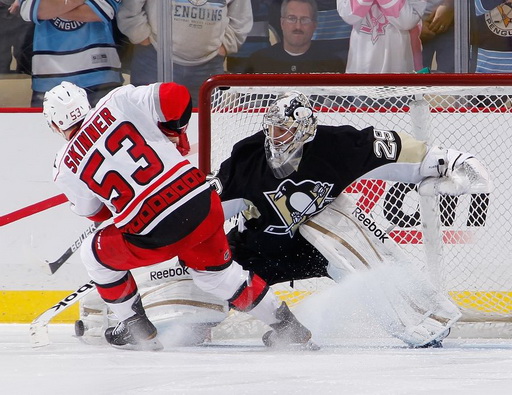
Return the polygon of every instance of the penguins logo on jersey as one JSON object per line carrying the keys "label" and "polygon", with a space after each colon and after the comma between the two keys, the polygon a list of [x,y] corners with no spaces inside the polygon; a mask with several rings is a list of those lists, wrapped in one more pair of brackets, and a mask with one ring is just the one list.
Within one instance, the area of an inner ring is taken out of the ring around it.
{"label": "penguins logo on jersey", "polygon": [[485,14],[485,18],[488,28],[495,34],[502,37],[512,37],[512,5],[505,3],[499,5],[493,9],[489,12]]}
{"label": "penguins logo on jersey", "polygon": [[54,19],[53,19],[51,23],[53,24],[56,29],[63,31],[73,31],[77,30],[86,24],[84,23],[86,22],[74,21],[68,20],[58,17]]}
{"label": "penguins logo on jersey", "polygon": [[208,0],[188,0],[189,2],[190,3],[195,6],[202,6],[208,2]]}
{"label": "penguins logo on jersey", "polygon": [[360,31],[361,33],[370,35],[371,37],[372,44],[375,44],[379,39],[379,37],[384,35],[387,27],[390,23],[386,17],[379,8],[376,6],[371,8],[369,14],[365,18],[361,25]]}
{"label": "penguins logo on jersey", "polygon": [[317,182],[310,180],[306,180],[297,184],[291,180],[286,179],[282,182],[276,190],[269,192],[264,192],[267,199],[277,213],[282,222],[282,225],[271,225],[266,228],[264,232],[279,235],[288,235],[292,238],[299,225],[315,214],[323,210],[334,198],[328,196],[334,184]]}

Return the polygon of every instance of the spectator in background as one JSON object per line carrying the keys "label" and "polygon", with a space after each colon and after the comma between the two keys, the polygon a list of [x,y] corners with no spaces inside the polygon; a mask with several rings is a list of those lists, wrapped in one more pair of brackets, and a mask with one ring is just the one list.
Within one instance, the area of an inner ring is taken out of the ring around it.
{"label": "spectator in background", "polygon": [[317,0],[318,8],[318,16],[317,27],[312,38],[313,41],[319,41],[318,45],[322,48],[323,51],[333,54],[337,57],[342,59],[346,62],[348,58],[349,43],[352,26],[344,21],[340,16],[337,10],[336,0]]}
{"label": "spectator in background", "polygon": [[345,72],[345,61],[324,50],[312,38],[317,26],[317,4],[315,0],[284,0],[281,7],[281,26],[283,37],[282,41],[266,49],[258,51],[251,55],[246,72],[253,73],[297,73],[320,72]]}
{"label": "spectator in background", "polygon": [[435,70],[449,73],[454,72],[455,46],[454,27],[454,0],[431,0],[428,3],[425,11],[420,38],[422,43],[423,66],[433,69],[435,59]]}
{"label": "spectator in background", "polygon": [[[5,74],[13,72],[31,74],[31,45],[33,30],[33,24],[25,21],[19,16],[19,0],[0,0],[0,74]],[[12,59],[16,60],[15,70],[11,70]]]}
{"label": "spectator in background", "polygon": [[[245,0],[227,0],[220,2],[197,1],[193,2],[173,2],[172,41],[173,81],[186,86],[191,94],[194,107],[198,105],[198,95],[201,84],[211,76],[224,73],[224,60],[227,55],[237,52],[245,40],[252,26],[252,13],[250,1]],[[153,0],[123,0],[117,20],[120,31],[127,36],[134,46],[131,68],[131,83],[136,86],[157,82],[157,45],[158,2]]]}
{"label": "spectator in background", "polygon": [[475,23],[473,29],[473,43],[476,47],[477,52],[476,61],[476,73],[512,73],[512,1],[494,0],[475,0]]}
{"label": "spectator in background", "polygon": [[123,84],[121,65],[114,38],[112,22],[119,6],[119,0],[89,1],[35,0],[21,0],[21,16],[27,21],[32,21],[35,25],[33,44],[32,73],[32,107],[41,107],[45,92],[60,84],[64,80],[72,82],[86,90],[90,102],[95,105],[97,101],[112,89]]}
{"label": "spectator in background", "polygon": [[251,0],[253,23],[251,31],[248,34],[244,42],[238,51],[227,56],[226,63],[226,68],[228,72],[235,73],[243,73],[246,69],[249,56],[253,53],[261,49],[266,48],[271,46],[270,37],[269,12],[269,5],[276,0]]}
{"label": "spectator in background", "polygon": [[394,0],[377,0],[362,2],[347,0],[337,0],[338,12],[345,21],[353,26],[351,34],[347,66],[347,73],[385,73],[404,72],[409,73],[419,70],[423,67],[420,38],[421,20],[427,3],[423,0],[406,0],[398,2]]}

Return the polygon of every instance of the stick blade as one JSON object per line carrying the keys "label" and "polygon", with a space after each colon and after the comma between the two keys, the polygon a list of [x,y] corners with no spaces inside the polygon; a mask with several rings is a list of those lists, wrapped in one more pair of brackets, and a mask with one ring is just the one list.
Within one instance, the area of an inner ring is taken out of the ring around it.
{"label": "stick blade", "polygon": [[48,272],[52,275],[62,266],[64,262],[60,263],[59,261],[54,262],[50,262],[46,261],[47,263],[47,272]]}
{"label": "stick blade", "polygon": [[44,347],[49,345],[50,343],[48,332],[48,327],[47,323],[38,322],[37,318],[30,324],[29,333],[30,345],[34,348]]}
{"label": "stick blade", "polygon": [[29,336],[32,347],[43,347],[50,344],[50,340],[48,334],[48,325],[52,319],[58,315],[64,310],[78,302],[90,292],[96,288],[94,283],[92,280],[83,285],[75,291],[68,295],[56,304],[43,312],[32,321],[29,328]]}

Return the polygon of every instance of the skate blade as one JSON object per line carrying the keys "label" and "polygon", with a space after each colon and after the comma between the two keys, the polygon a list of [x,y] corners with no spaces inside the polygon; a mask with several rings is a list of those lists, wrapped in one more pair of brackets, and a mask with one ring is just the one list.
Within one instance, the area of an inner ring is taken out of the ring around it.
{"label": "skate blade", "polygon": [[435,340],[426,344],[418,346],[411,345],[410,348],[414,349],[418,349],[437,348],[443,348],[443,344],[441,340]]}
{"label": "skate blade", "polygon": [[112,345],[114,348],[126,350],[141,351],[160,351],[164,348],[160,341],[156,338],[140,341],[136,344],[130,344],[130,343],[121,346],[117,345]]}
{"label": "skate blade", "polygon": [[321,349],[321,347],[312,341],[310,339],[308,342],[304,343],[288,343],[274,344],[270,346],[267,346],[267,348],[272,350],[287,351],[317,351]]}
{"label": "skate blade", "polygon": [[318,351],[322,348],[311,340],[304,344],[300,344],[302,352],[303,351]]}

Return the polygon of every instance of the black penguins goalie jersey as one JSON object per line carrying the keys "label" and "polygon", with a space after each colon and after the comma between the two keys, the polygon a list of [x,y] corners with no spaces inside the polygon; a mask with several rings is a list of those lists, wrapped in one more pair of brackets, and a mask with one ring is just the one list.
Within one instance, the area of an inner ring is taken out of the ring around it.
{"label": "black penguins goalie jersey", "polygon": [[327,126],[319,125],[314,139],[304,145],[302,158],[297,171],[282,179],[276,178],[267,163],[264,145],[265,137],[262,131],[240,141],[234,146],[230,157],[222,163],[217,174],[219,189],[226,217],[241,211],[245,218],[244,229],[240,231],[244,239],[244,248],[256,251],[258,255],[271,259],[287,254],[292,254],[307,242],[298,231],[298,227],[309,218],[323,210],[330,203],[348,186],[360,178],[373,178],[416,183],[420,181],[420,164],[427,151],[427,146],[406,134],[370,127],[360,130],[348,125],[338,126]]}

